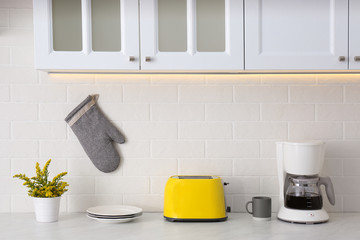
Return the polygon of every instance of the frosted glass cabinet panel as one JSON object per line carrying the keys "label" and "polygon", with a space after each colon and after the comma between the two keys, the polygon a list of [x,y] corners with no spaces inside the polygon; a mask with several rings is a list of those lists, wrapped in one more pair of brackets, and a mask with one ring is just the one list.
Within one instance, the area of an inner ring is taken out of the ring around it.
{"label": "frosted glass cabinet panel", "polygon": [[196,0],[196,24],[197,50],[200,52],[225,52],[225,38],[226,40],[225,31],[225,0]]}
{"label": "frosted glass cabinet panel", "polygon": [[181,70],[190,71],[244,70],[243,45],[243,0],[34,0],[35,68],[54,72],[64,70],[76,71],[91,70],[99,71],[138,70],[173,71]]}
{"label": "frosted glass cabinet panel", "polygon": [[186,0],[158,0],[158,27],[159,47],[159,51],[164,52],[185,52],[187,49],[187,7]]}
{"label": "frosted glass cabinet panel", "polygon": [[279,0],[245,0],[245,69],[254,70],[261,70],[265,69],[278,70],[291,70],[304,69],[309,70],[344,69],[348,68],[347,58],[348,46],[348,0],[303,0],[299,1]]}
{"label": "frosted glass cabinet panel", "polygon": [[121,29],[120,4],[120,0],[91,0],[91,10],[92,50],[97,51],[121,51]]}
{"label": "frosted glass cabinet panel", "polygon": [[81,0],[52,0],[52,13],[53,35],[53,47],[55,51],[82,51],[82,37]]}
{"label": "frosted glass cabinet panel", "polygon": [[243,0],[140,0],[140,15],[141,53],[142,57],[141,62],[141,69],[148,70],[242,70],[244,65],[243,60]]}
{"label": "frosted glass cabinet panel", "polygon": [[34,27],[35,49],[35,67],[39,69],[55,71],[60,70],[71,70],[75,71],[90,70],[102,70],[106,71],[117,70],[139,70],[139,61],[138,2],[133,0],[34,0]]}

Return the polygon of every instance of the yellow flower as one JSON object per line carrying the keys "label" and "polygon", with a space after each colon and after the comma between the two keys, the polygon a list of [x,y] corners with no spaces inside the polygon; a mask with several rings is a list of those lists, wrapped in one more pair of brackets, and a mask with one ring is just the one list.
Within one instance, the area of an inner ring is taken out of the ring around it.
{"label": "yellow flower", "polygon": [[24,181],[23,185],[29,188],[28,193],[29,196],[36,197],[47,198],[58,197],[69,190],[65,188],[70,185],[66,182],[60,181],[68,172],[63,172],[55,176],[52,181],[48,181],[48,177],[49,173],[48,168],[52,159],[49,159],[44,166],[42,171],[37,161],[35,168],[36,170],[36,177],[29,178],[24,174],[17,174],[12,177],[18,178]]}

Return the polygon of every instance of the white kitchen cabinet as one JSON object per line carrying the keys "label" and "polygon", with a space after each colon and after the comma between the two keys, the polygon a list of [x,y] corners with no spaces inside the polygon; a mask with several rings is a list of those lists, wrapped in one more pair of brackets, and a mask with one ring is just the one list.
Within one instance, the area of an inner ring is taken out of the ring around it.
{"label": "white kitchen cabinet", "polygon": [[36,69],[51,70],[111,70],[124,69],[131,70],[138,69],[139,65],[136,61],[139,57],[138,36],[138,5],[137,1],[131,0],[34,0],[34,27],[35,49],[35,65]]}
{"label": "white kitchen cabinet", "polygon": [[57,71],[65,70],[84,71],[102,70],[107,71],[132,70],[242,70],[244,65],[243,60],[243,0],[78,0],[34,0],[35,67],[39,69]]}
{"label": "white kitchen cabinet", "polygon": [[358,0],[350,0],[349,3],[349,69],[353,69],[360,70],[360,1]]}
{"label": "white kitchen cabinet", "polygon": [[140,17],[141,65],[141,69],[148,70],[242,70],[244,65],[243,60],[243,0],[140,0]]}
{"label": "white kitchen cabinet", "polygon": [[[250,70],[331,70],[348,69],[348,0],[245,0],[245,69]],[[351,35],[357,35],[349,42],[359,42],[360,35],[350,28]],[[357,5],[357,14],[352,14],[354,19],[355,17],[359,23],[359,8]],[[352,0],[350,4],[359,5],[359,0]],[[358,28],[359,24],[349,24],[355,28]]]}

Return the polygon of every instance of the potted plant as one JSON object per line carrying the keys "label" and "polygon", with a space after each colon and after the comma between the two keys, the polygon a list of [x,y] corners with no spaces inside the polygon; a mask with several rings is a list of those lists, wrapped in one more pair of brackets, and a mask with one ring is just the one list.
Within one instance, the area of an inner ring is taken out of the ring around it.
{"label": "potted plant", "polygon": [[65,187],[69,186],[67,182],[61,181],[63,177],[67,174],[67,172],[63,172],[55,176],[50,182],[49,178],[48,180],[49,174],[48,168],[52,159],[49,159],[41,170],[38,161],[36,164],[36,176],[30,178],[23,174],[17,174],[12,177],[17,178],[26,181],[22,184],[29,188],[28,195],[34,199],[34,205],[36,220],[40,222],[53,222],[58,220],[59,211],[61,195],[65,193],[68,189]]}

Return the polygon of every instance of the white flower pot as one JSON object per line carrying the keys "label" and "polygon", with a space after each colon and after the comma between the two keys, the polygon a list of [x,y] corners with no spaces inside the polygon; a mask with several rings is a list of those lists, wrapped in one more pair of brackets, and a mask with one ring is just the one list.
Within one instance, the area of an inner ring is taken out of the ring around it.
{"label": "white flower pot", "polygon": [[49,198],[35,198],[34,196],[34,207],[36,219],[39,222],[53,222],[58,221],[60,202],[61,197]]}

